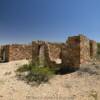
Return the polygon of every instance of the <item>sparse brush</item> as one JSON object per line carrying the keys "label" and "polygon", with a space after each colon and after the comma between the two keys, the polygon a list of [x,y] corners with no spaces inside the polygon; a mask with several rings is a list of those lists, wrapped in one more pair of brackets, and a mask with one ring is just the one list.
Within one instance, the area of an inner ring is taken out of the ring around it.
{"label": "sparse brush", "polygon": [[34,81],[38,83],[39,84],[43,82],[47,82],[54,74],[54,71],[47,67],[38,67],[34,66],[33,68],[32,66],[32,69],[29,75],[26,76],[26,77],[30,83],[31,82]]}
{"label": "sparse brush", "polygon": [[22,66],[17,69],[16,72],[21,72],[30,71],[31,69],[31,64],[26,64]]}
{"label": "sparse brush", "polygon": [[41,66],[37,64],[37,61],[36,64],[31,64],[33,63],[26,64],[19,68],[19,70],[18,68],[16,72],[20,73],[20,74],[17,75],[21,76],[21,74],[24,75],[22,73],[27,72],[28,72],[30,73],[23,77],[25,78],[24,81],[25,79],[28,83],[36,81],[35,82],[39,84],[40,84],[40,83],[49,81],[50,78],[54,75],[55,71],[53,68],[45,67],[39,67]]}

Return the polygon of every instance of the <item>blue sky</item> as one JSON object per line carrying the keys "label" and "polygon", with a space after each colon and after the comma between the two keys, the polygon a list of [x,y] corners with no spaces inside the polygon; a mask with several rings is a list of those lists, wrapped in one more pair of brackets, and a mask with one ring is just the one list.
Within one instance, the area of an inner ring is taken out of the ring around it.
{"label": "blue sky", "polygon": [[68,36],[76,35],[80,33],[81,33],[87,36],[91,39],[93,39],[97,41],[100,41],[100,0],[0,0],[0,42],[1,44],[12,43],[27,43],[32,41],[33,40],[42,40],[62,42],[66,40]]}

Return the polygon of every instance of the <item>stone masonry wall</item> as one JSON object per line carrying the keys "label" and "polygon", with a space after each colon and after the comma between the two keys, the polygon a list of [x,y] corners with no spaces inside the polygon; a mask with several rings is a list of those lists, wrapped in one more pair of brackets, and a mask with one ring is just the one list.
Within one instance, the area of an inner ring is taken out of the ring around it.
{"label": "stone masonry wall", "polygon": [[4,62],[8,61],[9,50],[9,46],[7,45],[2,45],[0,48],[0,62]]}
{"label": "stone masonry wall", "polygon": [[32,45],[25,45],[16,44],[12,45],[8,45],[8,61],[20,60],[25,59],[32,59]]}
{"label": "stone masonry wall", "polygon": [[74,37],[69,37],[66,43],[66,44],[63,45],[62,50],[62,58],[63,66],[68,67],[68,66],[71,67],[77,67],[75,68],[79,67],[80,63],[80,37],[78,36],[72,36]]}
{"label": "stone masonry wall", "polygon": [[95,41],[91,40],[89,40],[86,36],[80,35],[76,36],[68,37],[68,41],[67,39],[66,43],[53,43],[42,41],[33,41],[32,44],[28,45],[15,44],[13,45],[5,45],[0,47],[0,60],[6,61],[10,61],[26,59],[32,59],[32,63],[35,64],[40,64],[42,66],[57,67],[55,66],[74,68],[79,68],[81,64],[89,63],[91,59],[91,58],[95,58],[97,50],[97,45]]}
{"label": "stone masonry wall", "polygon": [[91,62],[90,61],[90,42],[88,38],[86,36],[80,35],[80,64],[83,64]]}
{"label": "stone masonry wall", "polygon": [[48,59],[47,49],[46,42],[44,41],[33,41],[32,44],[32,63],[36,65],[37,64],[41,65],[41,68],[43,66],[47,66],[47,63],[46,63]]}
{"label": "stone masonry wall", "polygon": [[32,44],[32,63],[36,63],[37,59],[38,61],[39,53],[39,46],[37,42],[35,41],[33,41]]}
{"label": "stone masonry wall", "polygon": [[67,44],[63,43],[61,47],[61,53],[62,65],[63,66],[65,67],[68,66],[69,63],[69,66],[71,62],[69,54],[69,49]]}
{"label": "stone masonry wall", "polygon": [[55,65],[56,66],[55,64],[60,63],[61,63],[60,55],[61,53],[61,47],[60,49],[59,44],[46,42],[44,41],[33,41],[32,44],[32,62],[35,63],[37,62],[35,61],[39,61],[39,63],[42,63],[42,66],[50,66],[50,67]]}
{"label": "stone masonry wall", "polygon": [[65,45],[64,43],[62,46],[62,65],[65,66],[70,66],[76,68],[74,67],[78,67],[82,64],[84,64],[89,63],[91,59],[90,56],[92,56],[92,57],[96,55],[97,50],[97,46],[95,41],[91,41],[90,43],[90,41],[86,36],[80,35],[79,36],[75,36],[69,37]]}
{"label": "stone masonry wall", "polygon": [[2,59],[2,46],[0,46],[0,62]]}
{"label": "stone masonry wall", "polygon": [[61,56],[61,51],[60,44],[54,43],[48,43],[48,52],[50,61],[57,63],[62,63]]}
{"label": "stone masonry wall", "polygon": [[69,37],[66,43],[57,43],[59,44],[55,43],[43,42],[44,41],[33,42],[33,60],[34,60],[38,57],[40,57],[40,52],[39,54],[41,46],[45,45],[43,46],[45,46],[45,50],[42,52],[46,52],[44,54],[45,58],[45,62],[49,64],[49,66],[53,66],[54,63],[55,66],[60,64],[61,66],[70,67],[79,68],[81,64],[86,63],[88,63],[90,60],[90,40],[86,37],[82,35],[77,36]]}
{"label": "stone masonry wall", "polygon": [[91,58],[95,58],[97,54],[97,44],[94,40],[90,40],[90,56]]}

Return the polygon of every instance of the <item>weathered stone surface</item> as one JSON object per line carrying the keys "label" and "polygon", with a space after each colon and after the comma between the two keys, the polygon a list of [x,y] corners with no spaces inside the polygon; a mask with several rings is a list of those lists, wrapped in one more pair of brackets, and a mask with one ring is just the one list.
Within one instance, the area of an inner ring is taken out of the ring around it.
{"label": "weathered stone surface", "polygon": [[7,45],[3,46],[3,48],[1,52],[2,52],[2,60],[5,61],[12,61],[17,60],[28,59],[32,59],[32,45],[24,45],[18,44],[14,44],[12,45]]}
{"label": "weathered stone surface", "polygon": [[58,66],[62,67],[79,68],[81,64],[89,63],[92,58],[95,58],[97,50],[97,45],[95,41],[91,40],[89,40],[86,36],[80,35],[79,35],[77,36],[68,37],[68,41],[67,39],[66,43],[53,43],[42,41],[33,41],[32,44],[28,45],[18,45],[20,44],[9,45],[1,46],[0,49],[0,58],[5,61],[9,61],[25,59],[32,59],[32,63],[35,64],[40,64],[42,68],[43,66],[54,67],[58,67]]}
{"label": "weathered stone surface", "polygon": [[64,43],[62,46],[62,62],[63,66],[70,66],[75,68],[76,66],[76,68],[80,66],[82,64],[89,63],[91,59],[90,57],[93,56],[91,57],[95,57],[97,50],[97,46],[95,41],[91,41],[90,43],[90,41],[86,36],[80,35],[79,36],[75,36],[69,37],[65,45]]}
{"label": "weathered stone surface", "polygon": [[35,63],[38,61],[38,62],[41,66],[42,63],[42,66],[50,66],[50,67],[54,65],[54,64],[58,64],[61,63],[60,54],[61,56],[61,47],[60,49],[59,44],[46,42],[44,41],[33,41],[32,44],[32,62]]}
{"label": "weathered stone surface", "polygon": [[74,37],[69,37],[67,41],[66,40],[66,44],[63,44],[62,47],[62,65],[65,67],[70,67],[74,68],[72,67],[77,68],[80,66],[80,36],[72,36]]}
{"label": "weathered stone surface", "polygon": [[0,46],[0,60],[2,60],[2,46]]}
{"label": "weathered stone surface", "polygon": [[80,35],[80,64],[88,63],[90,60],[90,44],[89,40],[86,36]]}
{"label": "weathered stone surface", "polygon": [[12,45],[10,46],[9,47],[9,61],[14,60],[28,59],[31,59],[32,57],[32,46],[30,45]]}
{"label": "weathered stone surface", "polygon": [[97,53],[97,44],[94,40],[90,40],[90,56],[91,58],[95,58]]}
{"label": "weathered stone surface", "polygon": [[1,52],[1,62],[10,61],[8,60],[9,58],[9,46],[8,45],[4,45],[3,47],[2,45]]}
{"label": "weathered stone surface", "polygon": [[32,63],[36,63],[37,59],[38,61],[39,53],[39,47],[37,42],[35,41],[33,41],[32,44]]}
{"label": "weathered stone surface", "polygon": [[69,49],[67,44],[63,43],[61,47],[61,53],[62,65],[63,66],[65,67],[69,65],[67,64],[70,64],[71,60],[70,59],[69,53]]}
{"label": "weathered stone surface", "polygon": [[48,43],[48,49],[49,57],[50,61],[57,63],[62,63],[61,58],[61,49],[59,45],[60,44],[52,43]]}

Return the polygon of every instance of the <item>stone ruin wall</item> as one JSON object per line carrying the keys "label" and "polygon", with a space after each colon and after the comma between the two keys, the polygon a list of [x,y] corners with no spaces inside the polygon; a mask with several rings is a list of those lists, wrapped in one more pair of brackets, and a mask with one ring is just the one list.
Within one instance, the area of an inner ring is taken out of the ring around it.
{"label": "stone ruin wall", "polygon": [[[2,51],[4,51],[6,52],[5,59],[6,57],[6,61],[20,60],[25,59],[32,59],[32,62],[35,63],[39,63],[44,66],[57,66],[70,67],[79,68],[81,64],[83,64],[88,63],[91,59],[95,57],[97,49],[97,45],[95,41],[91,40],[90,40],[86,37],[82,35],[78,35],[80,36],[76,36],[68,37],[68,41],[67,39],[66,43],[53,43],[42,41],[33,41],[32,44],[28,45],[22,45],[16,44],[12,45],[8,45],[0,47],[0,53],[2,47]],[[2,53],[1,53],[0,54],[1,56],[2,59]]]}
{"label": "stone ruin wall", "polygon": [[[44,46],[45,46],[44,54],[45,58],[45,62],[48,63],[48,66],[60,66],[58,65],[65,67],[74,67],[79,68],[81,62],[80,58],[86,62],[85,56],[87,59],[88,57],[86,56],[90,56],[85,54],[84,55],[83,51],[85,52],[88,52],[86,51],[90,52],[87,50],[85,45],[82,44],[85,44],[86,44],[89,46],[89,44],[87,44],[87,40],[86,42],[87,38],[84,37],[83,39],[83,36],[81,41],[81,37],[82,36],[72,36],[74,37],[69,37],[66,43],[52,43],[40,41],[35,42],[37,41],[32,42],[32,58],[33,62],[37,61],[34,59],[39,58],[40,54],[39,53],[41,47]],[[83,47],[80,47],[81,44],[84,46],[85,46],[84,49],[82,49]],[[79,42],[83,42],[81,43]],[[81,49],[82,51],[80,51]],[[80,54],[81,53],[83,54]]]}
{"label": "stone ruin wall", "polygon": [[44,64],[44,60],[46,60],[46,47],[44,46],[46,46],[44,41],[33,41],[32,44],[32,63],[34,64],[38,63],[38,65],[41,61],[42,59]]}
{"label": "stone ruin wall", "polygon": [[0,48],[0,62],[7,62],[8,60],[8,56],[9,58],[8,54],[9,56],[9,46],[7,45],[2,45]]}
{"label": "stone ruin wall", "polygon": [[50,61],[57,63],[61,63],[62,62],[61,57],[61,49],[60,44],[54,43],[48,43],[48,52]]}
{"label": "stone ruin wall", "polygon": [[[3,61],[12,61],[17,60],[28,59],[32,59],[32,45],[24,45],[18,44],[15,44],[11,45],[5,45],[3,46],[1,51],[2,53],[1,57]],[[5,57],[3,57],[4,55],[5,52]]]}
{"label": "stone ruin wall", "polygon": [[42,66],[48,66],[53,67],[51,66],[56,66],[56,63],[61,63],[61,58],[60,57],[61,53],[61,49],[59,45],[60,44],[46,42],[44,41],[33,41],[32,44],[32,51],[33,49],[32,54],[32,62],[35,63],[36,63],[37,59],[38,60],[40,64],[41,60],[45,62],[43,63],[44,65]]}
{"label": "stone ruin wall", "polygon": [[2,60],[2,46],[0,46],[0,60]]}
{"label": "stone ruin wall", "polygon": [[80,35],[80,64],[86,64],[90,62],[90,41],[86,36]]}
{"label": "stone ruin wall", "polygon": [[90,40],[90,56],[91,58],[95,58],[97,54],[97,44],[94,40]]}
{"label": "stone ruin wall", "polygon": [[37,62],[39,55],[38,57],[39,53],[39,46],[37,42],[35,41],[33,41],[32,44],[32,63],[36,63],[36,60]]}
{"label": "stone ruin wall", "polygon": [[62,54],[61,52],[62,58],[61,56],[62,60],[62,66],[65,67],[70,67],[70,68],[74,67],[76,70],[80,65],[80,52],[79,54],[80,48],[80,44],[79,37],[69,37],[67,41],[66,40],[66,44],[62,44],[61,50],[62,48]]}
{"label": "stone ruin wall", "polygon": [[10,45],[9,48],[9,61],[16,60],[28,59],[32,59],[32,46],[30,45]]}
{"label": "stone ruin wall", "polygon": [[86,36],[80,35],[79,36],[75,36],[69,37],[65,44],[62,45],[62,62],[63,66],[70,66],[75,68],[79,67],[83,64],[86,64],[90,62],[92,58],[95,58],[97,51],[97,45],[95,41],[91,40],[89,40]]}

